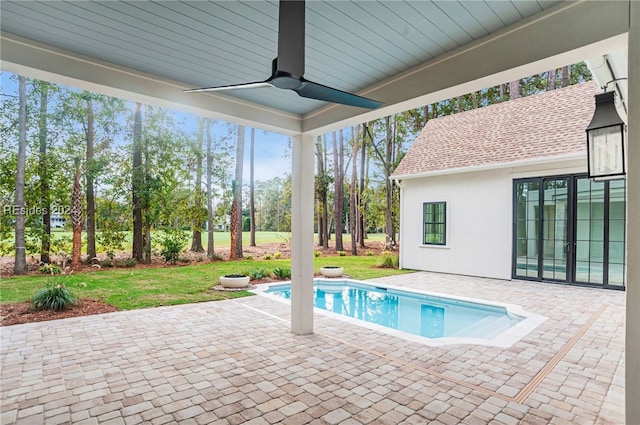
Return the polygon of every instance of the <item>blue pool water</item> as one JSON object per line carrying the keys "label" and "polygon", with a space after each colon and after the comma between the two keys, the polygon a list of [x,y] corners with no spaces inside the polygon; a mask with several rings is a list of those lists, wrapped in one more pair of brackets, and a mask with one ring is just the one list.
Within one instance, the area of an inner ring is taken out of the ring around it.
{"label": "blue pool water", "polygon": [[[314,299],[315,307],[345,316],[428,338],[461,337],[491,339],[523,320],[523,317],[510,313],[503,307],[442,297],[438,297],[396,289],[380,287],[350,280],[315,280]],[[284,299],[291,299],[291,284],[271,285],[265,292]]]}

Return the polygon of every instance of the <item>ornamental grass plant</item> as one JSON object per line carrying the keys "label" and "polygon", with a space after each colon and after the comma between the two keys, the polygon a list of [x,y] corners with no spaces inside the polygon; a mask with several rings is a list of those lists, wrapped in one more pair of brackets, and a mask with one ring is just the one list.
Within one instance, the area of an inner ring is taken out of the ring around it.
{"label": "ornamental grass plant", "polygon": [[57,281],[53,280],[49,287],[39,290],[31,299],[32,307],[36,310],[48,310],[59,311],[65,309],[70,306],[75,302],[75,298],[64,284]]}

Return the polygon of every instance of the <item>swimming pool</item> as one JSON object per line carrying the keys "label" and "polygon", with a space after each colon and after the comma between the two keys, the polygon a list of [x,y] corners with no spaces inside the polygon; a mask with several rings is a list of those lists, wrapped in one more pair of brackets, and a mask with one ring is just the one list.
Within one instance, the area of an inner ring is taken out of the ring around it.
{"label": "swimming pool", "polygon": [[[316,279],[314,283],[314,305],[319,311],[337,315],[359,324],[378,329],[383,328],[404,336],[408,335],[440,345],[450,343],[468,343],[503,346],[509,346],[518,340],[545,319],[541,316],[531,315],[518,306],[492,303],[464,298],[454,298],[447,296],[410,291],[396,287],[378,286],[350,279],[338,280],[334,279],[326,280]],[[267,289],[258,292],[282,300],[289,300],[291,295],[291,283],[269,285]]]}

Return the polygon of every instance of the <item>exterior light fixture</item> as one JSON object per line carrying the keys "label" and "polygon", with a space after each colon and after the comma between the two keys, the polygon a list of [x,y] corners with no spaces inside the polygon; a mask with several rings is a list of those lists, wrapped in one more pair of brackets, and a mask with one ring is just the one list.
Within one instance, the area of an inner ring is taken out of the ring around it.
{"label": "exterior light fixture", "polygon": [[625,164],[625,124],[617,112],[615,105],[615,92],[606,92],[595,95],[596,108],[592,120],[586,129],[587,137],[588,177],[595,181],[625,178],[626,173]]}

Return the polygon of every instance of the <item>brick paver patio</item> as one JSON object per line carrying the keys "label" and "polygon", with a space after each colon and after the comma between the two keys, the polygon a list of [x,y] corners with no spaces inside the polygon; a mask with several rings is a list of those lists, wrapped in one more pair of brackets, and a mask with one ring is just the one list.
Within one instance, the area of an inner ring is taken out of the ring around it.
{"label": "brick paver patio", "polygon": [[258,296],[226,301],[146,309],[1,328],[2,424],[140,424],[244,424],[471,424],[624,423],[624,292],[523,282],[512,282],[427,273],[417,273],[400,277],[377,279],[390,284],[520,305],[528,311],[550,318],[510,348],[469,345],[429,346],[351,324],[322,315],[316,315],[316,334],[298,337],[289,332],[289,305]]}

